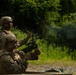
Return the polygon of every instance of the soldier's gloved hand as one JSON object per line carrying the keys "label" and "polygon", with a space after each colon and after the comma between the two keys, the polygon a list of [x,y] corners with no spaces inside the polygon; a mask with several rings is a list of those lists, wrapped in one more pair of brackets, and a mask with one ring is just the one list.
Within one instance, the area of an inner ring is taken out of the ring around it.
{"label": "soldier's gloved hand", "polygon": [[40,53],[40,51],[37,47],[35,50],[35,54],[39,55]]}
{"label": "soldier's gloved hand", "polygon": [[29,60],[38,60],[38,55],[35,53],[31,53],[31,59]]}

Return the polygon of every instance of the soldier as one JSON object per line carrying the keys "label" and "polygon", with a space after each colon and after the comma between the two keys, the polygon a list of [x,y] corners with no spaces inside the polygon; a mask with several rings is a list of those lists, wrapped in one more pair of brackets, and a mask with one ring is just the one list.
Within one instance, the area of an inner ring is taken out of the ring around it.
{"label": "soldier", "polygon": [[[4,47],[5,42],[4,42],[6,37],[4,36],[7,36],[9,34],[15,37],[16,39],[16,37],[11,31],[11,29],[13,25],[13,19],[9,16],[3,16],[0,20],[0,24],[2,27],[0,33],[0,49],[1,51]],[[27,43],[28,39],[32,36],[31,35],[30,33],[27,33],[27,37],[24,39],[20,41],[18,41],[20,45],[18,46],[21,46],[26,43]]]}
{"label": "soldier", "polygon": [[[6,36],[5,42],[4,49],[0,50],[0,74],[18,74],[25,73],[26,69],[28,65],[27,59],[28,60],[35,60],[36,58],[35,57],[38,57],[38,56],[40,53],[38,49],[36,48],[35,52],[29,52],[25,53],[22,51],[17,50],[16,48],[17,48],[19,44],[17,43],[17,39],[13,36],[9,34]],[[35,56],[34,58],[34,54]]]}

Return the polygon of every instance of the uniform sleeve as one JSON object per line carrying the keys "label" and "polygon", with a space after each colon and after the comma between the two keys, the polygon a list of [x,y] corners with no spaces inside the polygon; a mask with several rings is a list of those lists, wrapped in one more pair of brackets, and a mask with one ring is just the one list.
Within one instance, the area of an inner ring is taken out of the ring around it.
{"label": "uniform sleeve", "polygon": [[35,51],[36,52],[27,52],[25,56],[25,59],[28,60],[38,60],[38,58],[39,52]]}
{"label": "uniform sleeve", "polygon": [[20,46],[21,46],[27,43],[28,41],[31,37],[32,36],[30,32],[27,31],[26,35],[27,33],[27,37],[20,41]]}
{"label": "uniform sleeve", "polygon": [[12,59],[9,55],[5,55],[1,57],[2,62],[3,66],[8,73],[13,74],[15,73],[16,74],[22,73],[22,65],[17,63],[17,62]]}
{"label": "uniform sleeve", "polygon": [[19,41],[20,45],[21,46],[27,43],[29,39],[29,37],[27,37],[24,39]]}

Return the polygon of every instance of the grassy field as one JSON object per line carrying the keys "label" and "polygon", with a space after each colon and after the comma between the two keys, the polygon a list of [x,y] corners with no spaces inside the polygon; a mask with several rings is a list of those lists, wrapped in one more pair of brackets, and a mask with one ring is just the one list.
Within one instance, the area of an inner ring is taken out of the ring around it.
{"label": "grassy field", "polygon": [[[61,47],[54,45],[56,44],[51,44],[48,46],[46,41],[44,40],[37,39],[36,41],[39,47],[41,54],[39,56],[39,60],[35,61],[28,61],[31,62],[33,64],[42,64],[49,63],[49,64],[61,61],[65,64],[71,64],[75,62],[76,58],[76,52],[72,53],[69,55],[68,54],[68,48],[66,47]],[[13,32],[16,36],[18,40],[22,40],[22,39],[26,38],[26,34],[24,33],[20,30],[16,28],[13,28],[12,30]],[[19,48],[19,50],[25,47],[26,46],[23,46]],[[72,60],[73,59],[75,60]]]}

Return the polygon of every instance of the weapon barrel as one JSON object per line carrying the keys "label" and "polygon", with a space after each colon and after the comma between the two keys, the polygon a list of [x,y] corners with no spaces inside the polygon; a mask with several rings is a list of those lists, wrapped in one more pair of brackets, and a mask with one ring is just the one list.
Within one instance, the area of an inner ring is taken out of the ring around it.
{"label": "weapon barrel", "polygon": [[31,45],[26,47],[27,48],[25,48],[21,50],[25,52],[23,53],[26,53],[32,51],[32,50],[37,48],[38,47],[36,43],[35,45]]}

